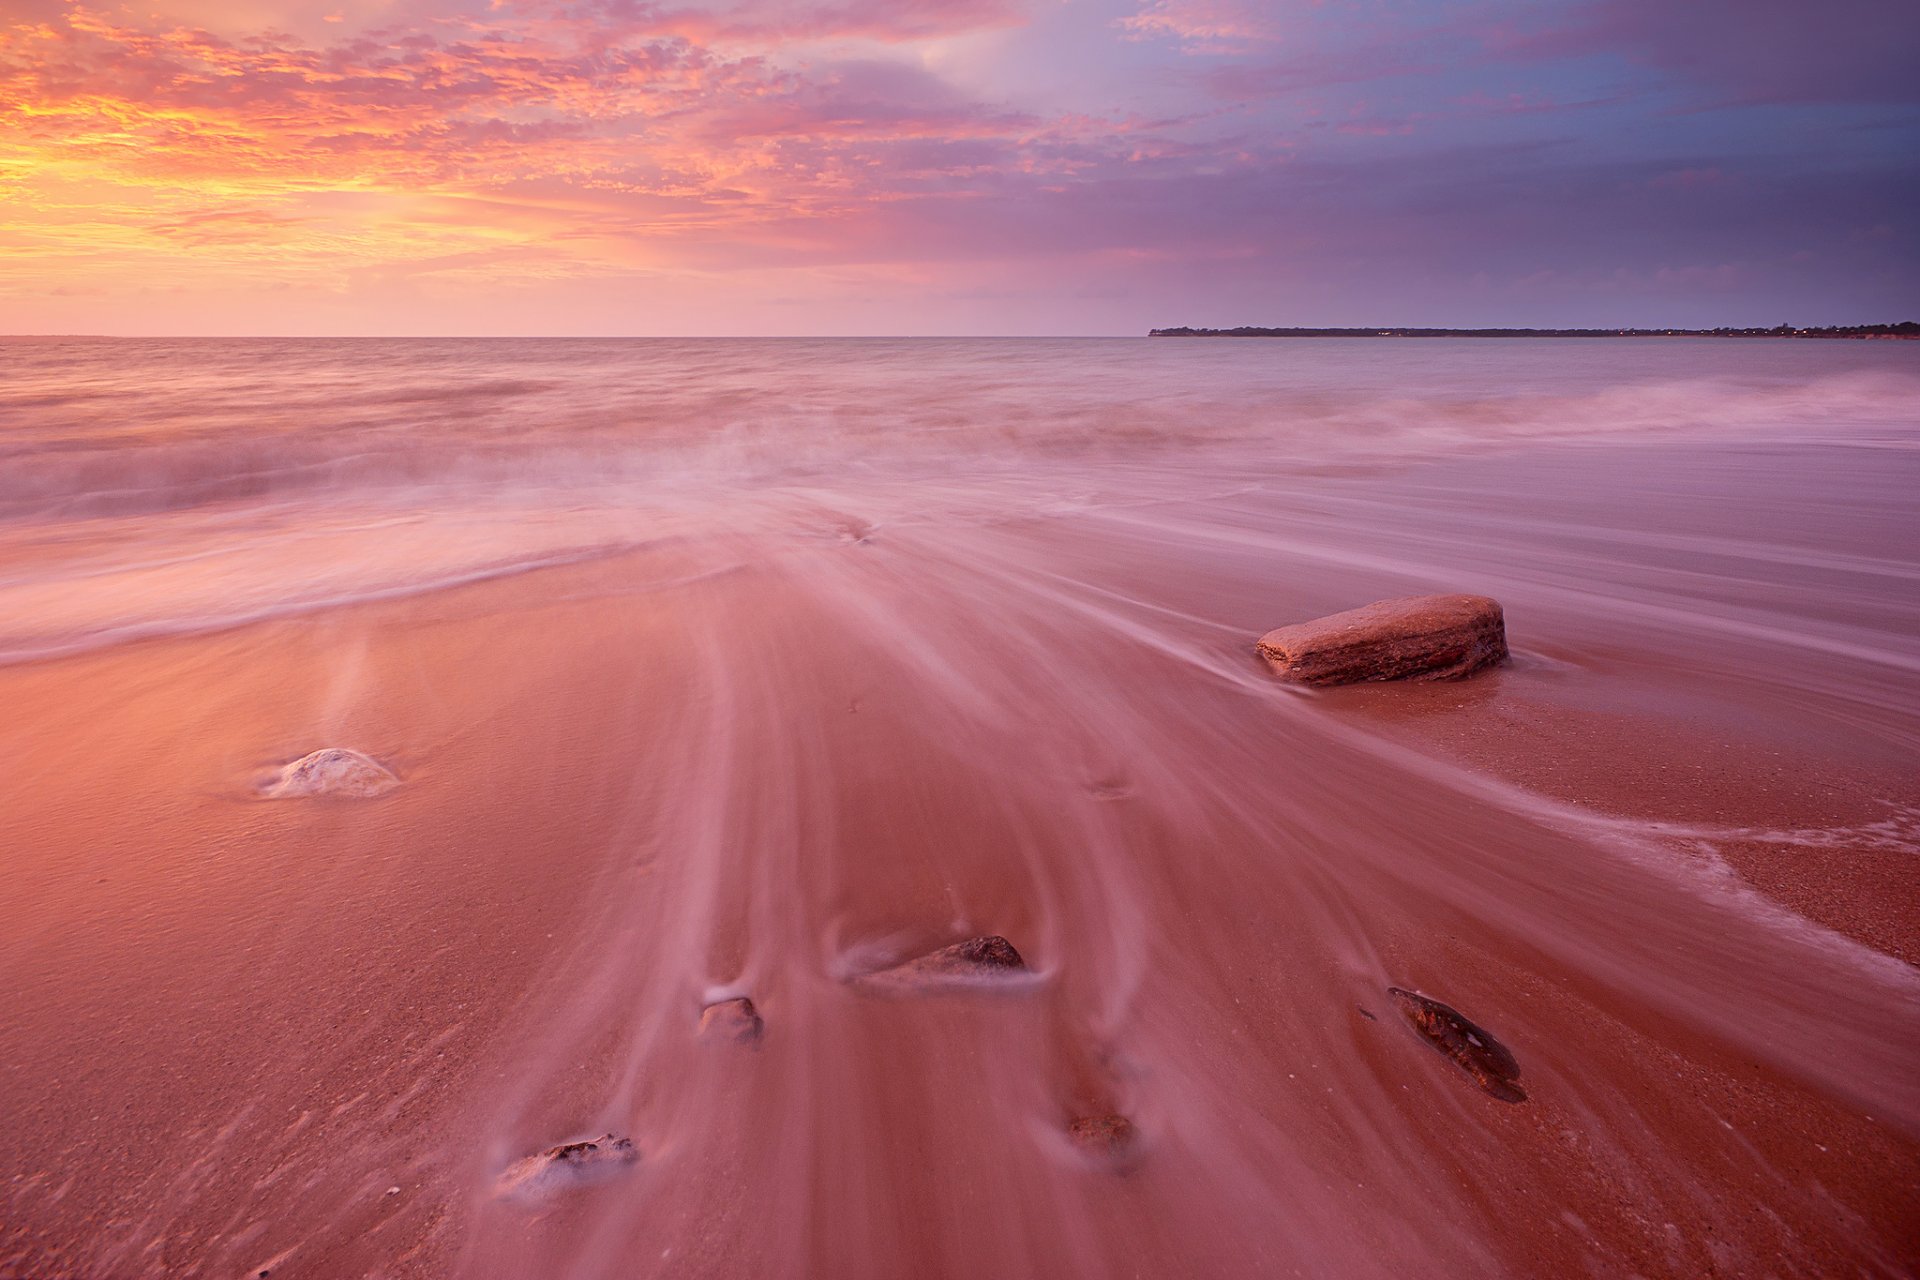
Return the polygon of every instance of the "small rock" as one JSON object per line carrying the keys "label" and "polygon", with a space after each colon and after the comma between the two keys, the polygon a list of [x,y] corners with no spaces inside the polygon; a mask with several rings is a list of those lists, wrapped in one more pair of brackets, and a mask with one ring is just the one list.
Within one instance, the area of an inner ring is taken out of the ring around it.
{"label": "small rock", "polygon": [[858,981],[872,986],[908,988],[981,985],[1024,976],[1031,973],[1019,953],[1007,939],[996,934],[966,939],[886,969],[860,976]]}
{"label": "small rock", "polygon": [[1113,1166],[1125,1165],[1135,1153],[1138,1131],[1129,1119],[1116,1113],[1073,1120],[1068,1129],[1069,1139],[1088,1157]]}
{"label": "small rock", "polygon": [[639,1160],[639,1154],[630,1139],[606,1134],[595,1139],[564,1144],[518,1161],[504,1171],[497,1183],[497,1194],[506,1198],[529,1200],[543,1199],[567,1189],[602,1181],[623,1171]]}
{"label": "small rock", "polygon": [[1432,1045],[1473,1078],[1483,1091],[1504,1102],[1515,1103],[1527,1101],[1527,1094],[1515,1083],[1521,1071],[1515,1057],[1488,1032],[1444,1003],[1395,987],[1387,992],[1414,1028]]}
{"label": "small rock", "polygon": [[391,1186],[386,1190],[385,1195],[390,1197],[400,1194],[402,1189],[398,1186]]}
{"label": "small rock", "polygon": [[341,748],[326,748],[311,753],[285,766],[274,775],[262,789],[268,797],[288,798],[320,795],[365,798],[376,796],[399,784],[397,776],[373,759],[359,752]]}
{"label": "small rock", "polygon": [[738,997],[718,1002],[704,1008],[699,1021],[699,1035],[706,1040],[751,1044],[759,1042],[764,1032],[764,1022],[751,999],[747,997]]}
{"label": "small rock", "polygon": [[1279,675],[1291,682],[1320,686],[1405,679],[1459,679],[1502,661],[1508,656],[1502,607],[1491,598],[1467,595],[1438,595],[1390,600],[1271,631],[1258,641],[1258,651]]}

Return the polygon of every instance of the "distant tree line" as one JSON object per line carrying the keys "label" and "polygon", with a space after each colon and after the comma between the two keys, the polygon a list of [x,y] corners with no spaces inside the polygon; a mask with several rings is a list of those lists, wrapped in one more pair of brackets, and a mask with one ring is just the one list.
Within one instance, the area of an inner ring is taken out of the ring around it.
{"label": "distant tree line", "polygon": [[1892,324],[1813,327],[1800,327],[1784,324],[1773,327],[1722,327],[1710,329],[1588,328],[1551,329],[1543,328],[1372,328],[1240,327],[1224,329],[1180,327],[1151,329],[1150,337],[1368,337],[1409,338],[1440,337],[1515,338],[1702,337],[1736,337],[1862,339],[1877,338],[1920,339],[1920,322],[1910,321]]}

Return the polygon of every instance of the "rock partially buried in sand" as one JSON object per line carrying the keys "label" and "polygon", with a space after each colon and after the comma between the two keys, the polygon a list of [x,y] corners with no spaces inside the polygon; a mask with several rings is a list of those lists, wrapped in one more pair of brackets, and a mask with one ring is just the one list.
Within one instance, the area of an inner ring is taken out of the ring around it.
{"label": "rock partially buried in sand", "polygon": [[1030,971],[1019,953],[1007,939],[996,934],[966,939],[886,969],[859,976],[856,981],[877,988],[906,990],[987,985],[1029,975]]}
{"label": "rock partially buried in sand", "polygon": [[1077,1148],[1090,1159],[1113,1168],[1121,1168],[1131,1163],[1137,1149],[1138,1131],[1130,1120],[1118,1113],[1075,1119],[1068,1127],[1068,1136]]}
{"label": "rock partially buried in sand", "polygon": [[1508,656],[1502,607],[1489,597],[1466,595],[1438,595],[1387,600],[1312,621],[1272,630],[1259,640],[1257,649],[1279,675],[1292,682],[1319,686],[1408,679],[1459,679],[1501,662]]}
{"label": "rock partially buried in sand", "polygon": [[1527,1094],[1515,1083],[1521,1071],[1515,1057],[1489,1033],[1445,1004],[1397,987],[1387,989],[1390,997],[1421,1036],[1473,1078],[1483,1091],[1504,1102],[1515,1103],[1527,1101]]}
{"label": "rock partially buried in sand", "polygon": [[759,1042],[764,1032],[764,1022],[750,997],[739,997],[718,1002],[703,1009],[699,1024],[699,1036],[706,1041],[751,1044]]}
{"label": "rock partially buried in sand", "polygon": [[599,1182],[616,1175],[637,1162],[639,1155],[630,1139],[606,1134],[595,1139],[564,1144],[525,1158],[508,1167],[499,1178],[496,1189],[500,1197],[528,1201],[543,1200],[570,1189]]}
{"label": "rock partially buried in sand", "polygon": [[373,759],[359,752],[340,748],[328,748],[313,752],[283,767],[261,790],[270,798],[289,798],[311,796],[336,796],[354,798],[367,798],[379,795],[399,784],[397,776]]}

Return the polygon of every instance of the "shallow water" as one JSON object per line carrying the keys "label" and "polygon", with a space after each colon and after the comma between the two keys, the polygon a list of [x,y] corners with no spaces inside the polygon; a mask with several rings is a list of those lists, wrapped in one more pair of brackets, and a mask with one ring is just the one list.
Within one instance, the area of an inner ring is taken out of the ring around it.
{"label": "shallow water", "polygon": [[[1920,990],[1912,873],[1920,799],[1920,349],[1910,344],[1778,342],[37,342],[0,344],[1,817],[14,900],[0,926],[0,966],[16,1010],[0,1027],[0,1265],[80,1274],[853,1275],[1899,1274],[1920,1262]],[[1251,658],[1261,630],[1386,595],[1484,591],[1507,605],[1513,664],[1465,684],[1293,693]],[[1010,938],[1034,972],[1014,983],[953,991],[878,990],[849,978],[976,933]],[[1512,1052],[1525,1102],[1495,1099],[1405,1022],[1390,987],[1445,1001]],[[270,770],[327,745],[367,751],[402,779],[375,800],[260,800]],[[639,1160],[534,1201],[495,1192],[523,1156],[608,1132],[632,1138]],[[701,1005],[745,993],[767,1021],[758,1045],[701,1041]],[[1067,1138],[1072,1122],[1111,1113],[1139,1132],[1124,1161],[1091,1157]]]}
{"label": "shallow water", "polygon": [[1831,434],[1908,448],[1920,365],[1907,344],[1871,343],[1106,340],[420,341],[10,339],[0,347],[0,661],[465,581],[721,528],[763,527],[856,537],[877,520],[947,511],[966,521],[1207,494],[1229,477],[1374,466],[1550,441],[1608,441],[1731,433],[1743,438]]}

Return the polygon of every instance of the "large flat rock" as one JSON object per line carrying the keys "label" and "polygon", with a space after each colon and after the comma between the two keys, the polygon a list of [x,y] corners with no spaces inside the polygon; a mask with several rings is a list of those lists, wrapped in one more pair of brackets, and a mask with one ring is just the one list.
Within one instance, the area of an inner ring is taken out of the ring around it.
{"label": "large flat rock", "polygon": [[1458,679],[1498,663],[1508,656],[1502,607],[1496,600],[1475,595],[1439,595],[1393,599],[1270,631],[1258,641],[1258,651],[1282,678],[1311,686],[1408,679]]}

